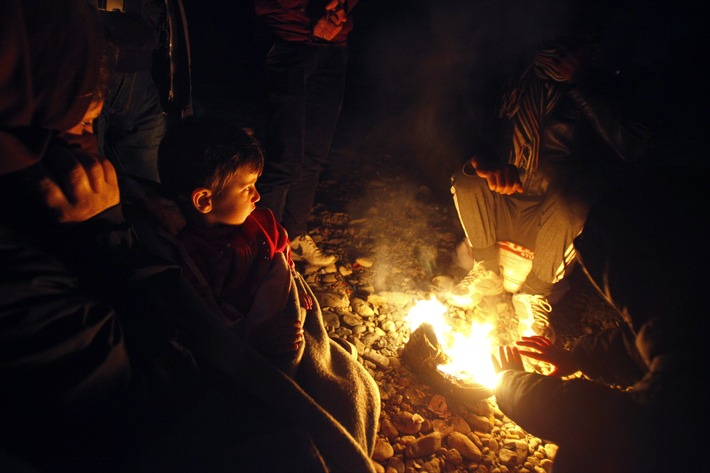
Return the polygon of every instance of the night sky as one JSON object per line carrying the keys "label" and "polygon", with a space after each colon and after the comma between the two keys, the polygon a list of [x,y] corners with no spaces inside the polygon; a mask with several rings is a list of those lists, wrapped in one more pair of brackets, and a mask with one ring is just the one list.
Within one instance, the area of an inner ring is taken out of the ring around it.
{"label": "night sky", "polygon": [[[494,108],[505,78],[520,67],[542,43],[562,31],[587,31],[599,38],[606,59],[618,74],[619,82],[636,117],[651,129],[657,142],[655,159],[705,164],[701,146],[710,129],[706,109],[709,103],[707,62],[710,57],[708,33],[702,2],[689,1],[601,0],[596,1],[548,0],[361,0],[354,11],[355,29],[351,36],[348,90],[338,133],[340,144],[376,146],[384,152],[417,156],[423,166],[430,164],[438,168],[464,160],[477,140],[490,138],[499,130]],[[251,0],[185,1],[192,42],[194,91],[197,113],[223,114],[249,125],[258,112],[258,64],[269,46],[253,18]]]}

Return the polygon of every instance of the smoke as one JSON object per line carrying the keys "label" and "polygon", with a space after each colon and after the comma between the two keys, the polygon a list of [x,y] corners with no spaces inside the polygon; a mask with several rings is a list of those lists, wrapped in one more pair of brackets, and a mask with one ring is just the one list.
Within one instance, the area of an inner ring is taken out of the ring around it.
{"label": "smoke", "polygon": [[411,0],[390,2],[360,2],[357,8],[363,8],[363,14],[358,17],[353,38],[350,83],[358,83],[354,92],[357,96],[344,111],[368,128],[367,144],[415,160],[416,168],[446,182],[451,172],[470,156],[472,149],[483,143],[500,151],[505,147],[506,124],[497,119],[496,104],[506,79],[524,63],[528,62],[541,43],[563,30],[578,28],[577,19],[584,15],[586,26],[594,24],[589,14],[580,15],[581,7],[574,1],[528,0],[503,1],[465,0]]}

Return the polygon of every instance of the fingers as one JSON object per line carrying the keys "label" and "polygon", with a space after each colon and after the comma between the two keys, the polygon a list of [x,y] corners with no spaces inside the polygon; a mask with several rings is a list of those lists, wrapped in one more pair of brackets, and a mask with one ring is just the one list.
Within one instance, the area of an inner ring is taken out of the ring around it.
{"label": "fingers", "polygon": [[473,158],[470,161],[479,177],[486,179],[490,190],[503,195],[509,195],[524,192],[517,168],[511,165],[507,165],[492,167],[487,167]]}
{"label": "fingers", "polygon": [[535,359],[535,360],[547,362],[548,358],[544,355],[541,353],[534,351],[522,350],[518,351],[521,356],[525,356],[529,358]]}
{"label": "fingers", "polygon": [[293,323],[278,323],[276,324],[266,323],[253,327],[250,337],[250,343],[261,352],[265,354],[279,354],[292,352],[298,350],[301,344],[304,340],[304,331],[300,322]]}
{"label": "fingers", "polygon": [[516,343],[517,346],[536,349],[542,351],[554,346],[547,338],[539,336],[533,336],[531,337],[523,337],[518,341]]}
{"label": "fingers", "polygon": [[53,209],[56,213],[57,221],[64,223],[84,221],[119,203],[120,197],[116,173],[112,165],[107,161],[85,153],[66,153],[59,152],[48,154],[43,161],[43,165],[47,171],[47,177],[39,181],[39,189],[48,208]]}

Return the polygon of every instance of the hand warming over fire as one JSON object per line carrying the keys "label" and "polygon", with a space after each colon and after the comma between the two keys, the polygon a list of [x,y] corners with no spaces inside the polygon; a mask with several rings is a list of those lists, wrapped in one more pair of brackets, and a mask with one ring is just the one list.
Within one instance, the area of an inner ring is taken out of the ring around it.
{"label": "hand warming over fire", "polygon": [[531,358],[551,364],[554,368],[549,374],[549,376],[564,377],[575,373],[578,369],[571,352],[555,345],[551,341],[544,337],[540,336],[531,336],[529,337],[522,337],[520,341],[516,342],[517,345],[532,350],[519,350],[519,354]]}
{"label": "hand warming over fire", "polygon": [[487,180],[490,190],[505,195],[523,192],[523,188],[517,168],[510,164],[503,164],[497,163],[493,164],[480,162],[475,157],[470,160],[471,167],[473,166],[478,176]]}
{"label": "hand warming over fire", "polygon": [[525,370],[520,353],[517,347],[503,346],[499,346],[499,360],[495,355],[491,355],[492,361],[496,374],[506,370],[510,370],[525,371]]}

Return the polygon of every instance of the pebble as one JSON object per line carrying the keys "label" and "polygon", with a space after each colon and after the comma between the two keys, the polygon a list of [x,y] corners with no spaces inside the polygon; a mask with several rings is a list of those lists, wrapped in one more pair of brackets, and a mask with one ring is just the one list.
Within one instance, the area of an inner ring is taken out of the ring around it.
{"label": "pebble", "polygon": [[[323,236],[317,240],[325,252],[338,252],[338,263],[325,268],[300,268],[321,306],[327,330],[352,342],[360,355],[360,361],[373,376],[380,388],[382,407],[374,458],[377,473],[551,473],[557,446],[530,435],[505,416],[495,403],[495,398],[466,400],[428,384],[399,357],[410,338],[408,311],[417,301],[445,295],[463,275],[446,269],[446,258],[454,253],[461,236],[454,205],[436,207],[430,200],[434,190],[406,182],[403,172],[390,178],[376,170],[365,171],[358,161],[332,181],[332,189],[323,188],[324,195],[338,196],[337,203],[349,193],[369,197],[354,199],[348,204],[353,216],[319,207],[314,209],[314,230]],[[472,317],[482,317],[481,309],[467,310],[450,308],[451,326],[463,329],[470,325]],[[507,320],[514,314],[508,301],[494,298],[481,302],[499,318]],[[364,171],[364,176],[349,188],[350,178]],[[504,331],[497,335],[504,341]],[[353,259],[353,255],[367,255]]]}

